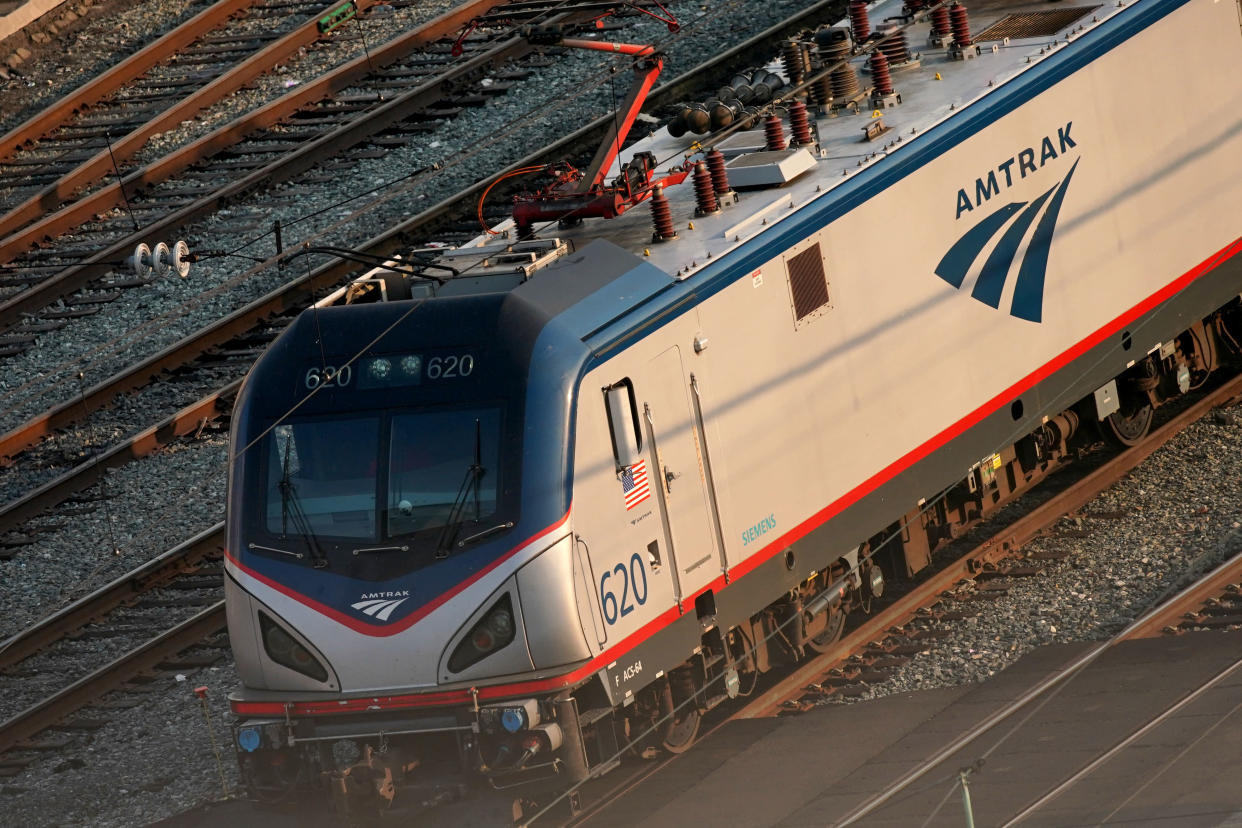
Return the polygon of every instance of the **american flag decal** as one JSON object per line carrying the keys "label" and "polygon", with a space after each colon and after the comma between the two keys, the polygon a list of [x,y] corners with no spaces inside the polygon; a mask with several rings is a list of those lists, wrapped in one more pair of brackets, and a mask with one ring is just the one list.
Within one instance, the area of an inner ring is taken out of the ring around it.
{"label": "american flag decal", "polygon": [[621,480],[626,510],[630,510],[650,497],[650,492],[645,462],[644,460],[624,469],[621,475]]}

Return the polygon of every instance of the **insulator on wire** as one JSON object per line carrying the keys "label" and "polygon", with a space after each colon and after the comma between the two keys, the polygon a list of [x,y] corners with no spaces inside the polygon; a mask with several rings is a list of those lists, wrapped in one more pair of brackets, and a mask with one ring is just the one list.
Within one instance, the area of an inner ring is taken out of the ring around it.
{"label": "insulator on wire", "polygon": [[787,40],[782,43],[781,50],[782,63],[790,85],[797,85],[802,81],[806,74],[807,67],[803,44],[797,40]]}
{"label": "insulator on wire", "polygon": [[848,10],[854,41],[859,44],[864,43],[869,37],[871,32],[867,10],[867,4],[862,0],[854,0],[850,4]]}
{"label": "insulator on wire", "polygon": [[769,151],[779,151],[787,148],[787,142],[785,138],[782,122],[780,118],[773,114],[766,116],[764,123],[765,139],[765,149]]}
{"label": "insulator on wire", "polygon": [[672,219],[670,205],[661,185],[657,185],[654,189],[651,199],[651,208],[654,230],[652,238],[653,242],[660,242],[678,238]]}
{"label": "insulator on wire", "polygon": [[711,149],[706,156],[706,163],[711,176],[714,192],[718,199],[732,192],[729,182],[724,154],[717,149]]}
{"label": "insulator on wire", "polygon": [[960,49],[971,46],[973,43],[966,6],[956,3],[949,7],[950,24],[955,46]]}
{"label": "insulator on wire", "polygon": [[870,63],[875,95],[880,96],[892,95],[894,91],[892,84],[888,61],[882,51],[877,50],[871,54]]}
{"label": "insulator on wire", "polygon": [[943,37],[951,34],[950,16],[948,7],[943,4],[934,8],[931,12],[931,16],[932,36]]}
{"label": "insulator on wire", "polygon": [[696,207],[695,214],[700,216],[718,213],[720,209],[716,197],[710,172],[704,162],[700,161],[695,164],[693,174],[693,182],[696,199]]}
{"label": "insulator on wire", "polygon": [[812,133],[806,104],[799,100],[795,100],[789,104],[789,119],[794,142],[801,146],[807,146],[815,143]]}

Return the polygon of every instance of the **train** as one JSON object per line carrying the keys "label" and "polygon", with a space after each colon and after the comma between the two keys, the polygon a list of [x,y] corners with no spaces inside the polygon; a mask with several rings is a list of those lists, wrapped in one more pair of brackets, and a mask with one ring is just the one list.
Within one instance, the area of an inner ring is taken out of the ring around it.
{"label": "train", "polygon": [[752,690],[759,675],[833,646],[850,611],[863,610],[896,578],[916,578],[939,548],[1094,439],[1130,446],[1149,430],[1155,407],[1202,384],[1242,346],[1242,133],[1242,32],[1238,0],[1148,0],[1040,9],[1004,0],[852,3],[847,20],[792,38],[767,67],[726,79],[714,99],[686,106],[640,141],[623,145],[663,59],[649,46],[625,51],[637,90],[586,170],[557,163],[513,203],[513,218],[456,247],[421,248],[383,262],[298,317],[250,369],[232,419],[225,572],[228,628],[241,685],[231,694],[233,745],[249,792],[267,800],[329,794],[345,812],[441,801],[447,778],[503,790],[568,789],[615,768],[628,753],[687,750],[706,711]]}

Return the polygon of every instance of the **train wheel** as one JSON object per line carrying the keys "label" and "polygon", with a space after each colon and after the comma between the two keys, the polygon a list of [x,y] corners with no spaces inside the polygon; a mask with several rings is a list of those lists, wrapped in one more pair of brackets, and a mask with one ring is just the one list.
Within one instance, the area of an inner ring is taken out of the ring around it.
{"label": "train wheel", "polygon": [[839,607],[827,609],[826,627],[820,634],[806,641],[807,645],[813,650],[819,653],[825,653],[842,638],[847,613]]}
{"label": "train wheel", "polygon": [[683,753],[693,745],[698,732],[701,720],[699,709],[692,707],[674,715],[663,736],[663,747],[668,751],[675,754]]}
{"label": "train wheel", "polygon": [[1107,441],[1122,448],[1132,447],[1142,440],[1148,433],[1154,416],[1154,411],[1150,405],[1144,405],[1126,417],[1119,411],[1111,414],[1100,422],[1100,429]]}

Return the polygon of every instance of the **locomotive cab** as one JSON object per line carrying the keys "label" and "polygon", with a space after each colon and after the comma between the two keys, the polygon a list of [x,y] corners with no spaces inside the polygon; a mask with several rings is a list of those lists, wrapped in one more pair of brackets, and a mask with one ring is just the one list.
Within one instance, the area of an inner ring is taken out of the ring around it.
{"label": "locomotive cab", "polygon": [[550,697],[571,686],[568,675],[595,656],[589,577],[572,540],[568,465],[574,386],[586,352],[579,334],[553,318],[563,308],[641,264],[612,247],[527,281],[476,279],[464,296],[460,277],[428,297],[305,311],[254,366],[238,399],[234,417],[226,586],[230,634],[242,686],[233,696],[237,750],[251,786],[285,793],[323,776],[334,786],[354,767],[378,768],[380,745],[389,745],[383,779],[400,779],[416,763],[440,760],[492,776],[584,764],[577,729],[558,725],[577,711]]}

